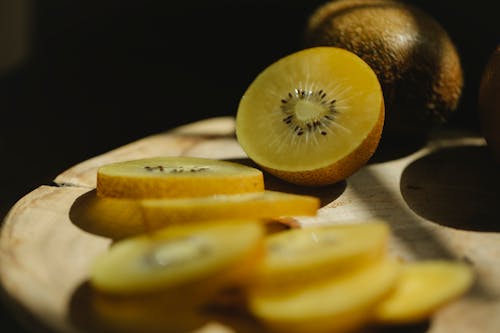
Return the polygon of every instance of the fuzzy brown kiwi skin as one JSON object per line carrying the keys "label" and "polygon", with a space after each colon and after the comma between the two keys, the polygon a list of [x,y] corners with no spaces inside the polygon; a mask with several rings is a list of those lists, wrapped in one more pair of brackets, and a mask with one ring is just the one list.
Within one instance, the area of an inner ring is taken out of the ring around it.
{"label": "fuzzy brown kiwi skin", "polygon": [[357,148],[348,155],[328,166],[319,169],[298,171],[287,171],[270,168],[265,166],[260,166],[267,172],[279,178],[294,184],[308,186],[324,186],[334,184],[346,179],[367,163],[378,147],[384,126],[385,112],[384,102],[382,101],[378,118],[376,123],[371,131]]}
{"label": "fuzzy brown kiwi skin", "polygon": [[480,126],[481,131],[496,162],[500,165],[500,78],[500,43],[492,52],[483,70],[483,71],[480,83],[478,101],[478,110]]}
{"label": "fuzzy brown kiwi skin", "polygon": [[[447,33],[436,20],[414,6],[390,0],[356,0],[352,1],[334,0],[319,7],[311,14],[304,33],[304,47],[322,46],[335,46],[344,48],[358,55],[369,64],[377,75],[383,90],[386,107],[386,118],[384,134],[390,136],[424,136],[433,125],[446,123],[457,108],[461,97],[464,81],[462,68],[458,51]],[[397,44],[389,40],[399,37]]]}

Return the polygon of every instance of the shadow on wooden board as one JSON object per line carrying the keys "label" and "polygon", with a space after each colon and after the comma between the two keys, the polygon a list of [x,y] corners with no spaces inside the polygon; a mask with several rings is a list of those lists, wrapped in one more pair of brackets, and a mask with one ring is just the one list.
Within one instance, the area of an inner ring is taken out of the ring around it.
{"label": "shadow on wooden board", "polygon": [[486,146],[463,146],[441,149],[414,161],[403,170],[400,183],[401,192],[407,204],[415,213],[432,222],[449,227],[475,231],[496,232],[500,231],[500,210],[497,206],[500,202],[500,176],[498,172],[498,167],[493,162]]}

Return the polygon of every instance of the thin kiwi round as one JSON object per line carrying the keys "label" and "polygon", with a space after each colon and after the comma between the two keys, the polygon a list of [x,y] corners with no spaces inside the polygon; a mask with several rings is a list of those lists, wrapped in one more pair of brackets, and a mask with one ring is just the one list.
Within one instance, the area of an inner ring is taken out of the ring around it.
{"label": "thin kiwi round", "polygon": [[422,10],[406,2],[391,0],[329,0],[311,13],[304,32],[304,47],[333,46],[344,48],[355,53],[365,60],[375,71],[383,88],[386,106],[386,121],[384,133],[399,136],[422,136],[436,124],[446,122],[457,108],[463,88],[463,74],[459,54],[451,38],[439,22]]}
{"label": "thin kiwi round", "polygon": [[228,194],[264,191],[264,184],[262,172],[256,168],[233,162],[207,158],[187,157],[155,157],[117,162],[103,165],[97,169],[97,195],[105,197],[127,198],[136,199],[197,197],[218,194]]}
{"label": "thin kiwi round", "polygon": [[362,59],[350,51],[333,47],[317,47],[299,51],[281,58],[263,70],[250,85],[242,97],[238,107],[236,119],[236,133],[238,141],[249,157],[264,169],[278,177],[293,183],[308,185],[323,185],[335,183],[344,179],[356,171],[367,162],[377,148],[381,136],[384,120],[384,102],[381,88],[375,73]]}
{"label": "thin kiwi round", "polygon": [[151,233],[128,238],[115,243],[109,250],[95,259],[90,271],[90,285],[103,293],[119,295],[136,295],[158,293],[195,298],[209,294],[222,286],[241,283],[263,252],[263,240],[265,230],[260,220],[233,221],[224,220],[204,223],[174,226]]}
{"label": "thin kiwi round", "polygon": [[275,332],[311,333],[355,332],[367,324],[371,318],[371,311],[374,307],[391,289],[395,284],[399,274],[399,263],[388,257],[381,260],[348,273],[332,276],[324,282],[307,284],[297,289],[284,291],[252,290],[248,295],[248,306],[251,313]]}
{"label": "thin kiwi round", "polygon": [[474,280],[474,274],[470,266],[465,263],[441,260],[425,260],[425,261],[406,263],[402,265],[400,276],[393,291],[383,300],[378,304],[373,312],[375,322],[387,324],[406,324],[422,322],[430,317],[434,313],[445,305],[466,293],[471,286]]}
{"label": "thin kiwi round", "polygon": [[318,197],[268,190],[262,192],[211,196],[207,197],[176,199],[153,199],[141,201],[141,209],[147,226],[154,229],[177,224],[224,219],[246,219],[253,218],[266,220],[297,216],[315,216],[320,206],[320,201]]}
{"label": "thin kiwi round", "polygon": [[329,279],[335,275],[343,274],[379,260],[385,257],[390,234],[390,230],[387,224],[381,220],[367,220],[359,223],[345,224],[340,224],[293,229],[274,234],[266,238],[266,256],[262,259],[257,267],[257,272],[254,285],[255,288],[277,289],[291,289]]}

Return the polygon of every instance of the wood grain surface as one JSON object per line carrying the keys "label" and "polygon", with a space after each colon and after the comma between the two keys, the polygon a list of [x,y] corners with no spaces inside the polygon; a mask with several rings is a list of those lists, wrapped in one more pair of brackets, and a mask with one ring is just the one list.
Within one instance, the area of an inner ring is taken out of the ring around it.
{"label": "wood grain surface", "polygon": [[[381,217],[388,222],[393,232],[390,249],[395,255],[411,260],[434,258],[447,258],[467,261],[474,267],[477,282],[466,296],[444,307],[427,323],[409,328],[401,328],[401,332],[462,333],[480,332],[485,333],[500,333],[500,209],[500,176],[489,155],[483,139],[472,134],[449,130],[439,130],[423,145],[406,146],[402,143],[382,142],[376,154],[369,163],[345,181],[331,186],[314,188],[296,186],[282,182],[265,173],[266,188],[275,190],[314,195],[321,199],[322,206],[315,218],[292,217],[291,221],[301,228],[319,224],[355,223],[363,218]],[[96,171],[100,165],[116,161],[153,156],[193,156],[232,160],[252,165],[234,138],[234,119],[225,117],[206,120],[145,138],[78,164],[56,177],[54,186],[41,186],[21,199],[12,207],[3,224],[0,239],[0,276],[2,285],[11,303],[21,317],[34,317],[37,321],[34,331],[40,331],[44,328],[55,332],[98,332],[101,326],[92,316],[89,304],[90,292],[87,283],[89,265],[96,255],[108,249],[111,240],[84,231],[70,220],[70,210],[75,200],[95,187]],[[262,332],[263,328],[240,313],[223,313],[219,316],[207,318],[200,326],[187,330],[199,332]]]}

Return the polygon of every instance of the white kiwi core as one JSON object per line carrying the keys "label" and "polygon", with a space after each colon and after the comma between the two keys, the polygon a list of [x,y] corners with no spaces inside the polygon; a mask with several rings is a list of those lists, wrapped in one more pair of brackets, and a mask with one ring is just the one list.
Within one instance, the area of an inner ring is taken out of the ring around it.
{"label": "white kiwi core", "polygon": [[299,100],[295,106],[295,113],[297,120],[304,122],[313,121],[319,119],[324,112],[324,110],[322,106],[315,103],[304,100]]}

